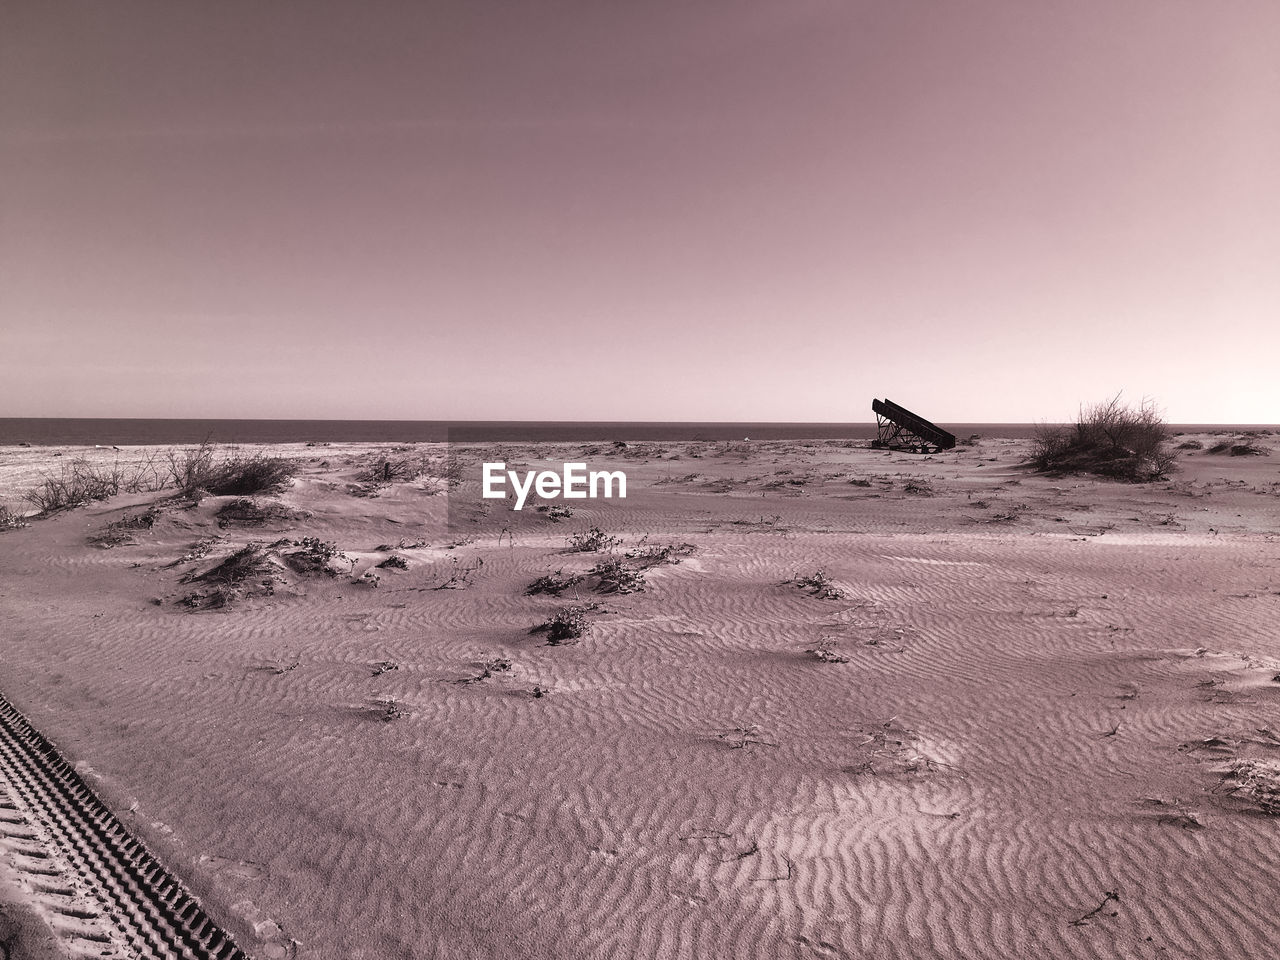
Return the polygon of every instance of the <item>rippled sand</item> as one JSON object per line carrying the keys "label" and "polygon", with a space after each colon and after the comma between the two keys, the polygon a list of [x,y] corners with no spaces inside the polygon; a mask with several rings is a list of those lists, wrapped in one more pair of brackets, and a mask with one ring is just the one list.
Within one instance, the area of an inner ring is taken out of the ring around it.
{"label": "rippled sand", "polygon": [[[380,447],[276,448],[303,468],[278,501],[289,511],[264,527],[218,526],[222,497],[169,505],[110,549],[89,541],[113,522],[142,513],[160,494],[128,495],[0,534],[0,689],[72,759],[110,805],[255,956],[313,958],[780,958],[1237,957],[1270,955],[1280,932],[1274,901],[1280,870],[1272,853],[1280,824],[1226,776],[1236,760],[1280,758],[1280,459],[1189,454],[1173,481],[1139,486],[1031,475],[1019,466],[1026,443],[993,439],[928,458],[826,442],[457,448],[467,480],[450,493],[422,479],[355,496],[353,480]],[[579,501],[564,521],[475,500],[481,459],[538,467],[575,459],[628,472],[626,501]],[[524,593],[539,575],[585,573],[601,556],[567,550],[566,538],[594,526],[621,540],[615,553],[687,542],[691,555],[646,570],[644,591],[602,595],[590,575],[559,598]],[[267,545],[271,590],[246,588],[224,608],[192,609],[181,601],[205,586],[184,582],[252,540]],[[601,604],[579,643],[553,645],[528,630],[574,599]],[[43,468],[82,451],[4,448],[0,484],[8,500]],[[294,570],[282,559],[305,536],[337,544],[336,575]],[[177,563],[210,537],[206,556]],[[394,553],[407,568],[374,568]]]}

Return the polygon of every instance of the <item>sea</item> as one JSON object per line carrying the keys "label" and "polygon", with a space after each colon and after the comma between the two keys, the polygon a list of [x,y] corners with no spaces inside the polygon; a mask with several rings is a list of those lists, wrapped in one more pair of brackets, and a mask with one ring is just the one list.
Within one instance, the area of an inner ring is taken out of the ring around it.
{"label": "sea", "polygon": [[[416,442],[550,442],[804,440],[868,440],[876,437],[876,423],[567,421],[164,419],[40,418],[0,418],[0,445],[63,446],[181,445],[207,441],[227,444],[325,442],[411,443]],[[970,437],[1024,439],[1033,436],[1042,423],[938,423],[961,439]],[[1240,432],[1278,429],[1273,425],[1170,424],[1171,432]]]}

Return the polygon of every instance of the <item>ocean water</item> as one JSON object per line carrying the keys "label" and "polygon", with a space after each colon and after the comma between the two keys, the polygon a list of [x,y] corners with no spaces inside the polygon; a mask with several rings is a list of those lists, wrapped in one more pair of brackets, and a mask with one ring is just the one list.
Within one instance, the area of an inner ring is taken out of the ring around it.
{"label": "ocean water", "polygon": [[[48,418],[0,418],[0,445],[153,445],[197,443],[207,440],[218,443],[359,442],[411,443],[416,442],[542,442],[691,441],[835,439],[867,440],[876,437],[876,423],[693,422],[514,421],[239,420]],[[938,423],[961,439],[971,436],[1023,439],[1033,436],[1037,423]],[[1262,430],[1276,427],[1252,425],[1195,424],[1169,426],[1172,431],[1192,432]]]}

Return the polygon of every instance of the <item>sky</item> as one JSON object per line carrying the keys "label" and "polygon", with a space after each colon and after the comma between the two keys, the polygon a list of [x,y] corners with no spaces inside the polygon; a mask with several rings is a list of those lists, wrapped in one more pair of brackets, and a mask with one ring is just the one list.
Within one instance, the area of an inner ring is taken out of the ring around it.
{"label": "sky", "polygon": [[871,398],[886,396],[940,423],[1069,420],[1081,405],[1115,395],[1156,402],[1170,422],[1280,423],[1280,5],[1272,0],[577,0],[422,2],[0,2],[0,416],[253,418],[872,421]]}

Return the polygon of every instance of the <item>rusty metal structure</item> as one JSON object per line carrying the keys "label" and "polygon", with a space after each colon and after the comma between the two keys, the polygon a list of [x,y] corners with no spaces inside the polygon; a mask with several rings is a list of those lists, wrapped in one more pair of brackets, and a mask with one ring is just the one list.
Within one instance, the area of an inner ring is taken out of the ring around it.
{"label": "rusty metal structure", "polygon": [[873,399],[872,408],[877,417],[877,438],[872,443],[873,448],[884,448],[924,453],[934,453],[954,448],[957,441],[954,435],[886,398],[885,400]]}

